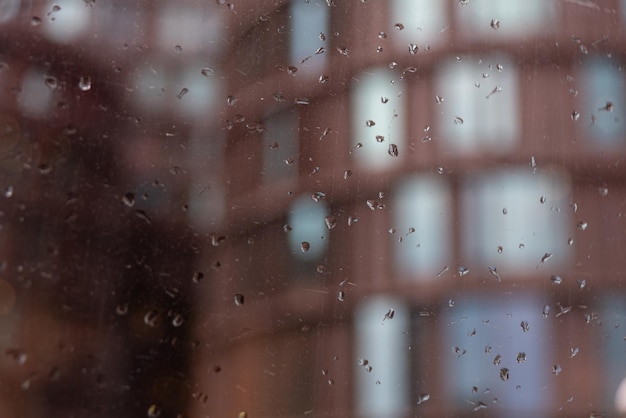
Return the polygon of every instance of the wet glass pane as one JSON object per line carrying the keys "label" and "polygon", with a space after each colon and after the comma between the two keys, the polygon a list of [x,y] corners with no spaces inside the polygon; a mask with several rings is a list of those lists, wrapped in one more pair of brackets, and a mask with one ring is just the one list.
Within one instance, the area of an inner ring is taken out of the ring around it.
{"label": "wet glass pane", "polygon": [[376,0],[222,0],[200,1],[0,0],[0,417],[176,417],[504,417],[622,416],[626,415],[626,260],[626,129],[625,34],[626,1]]}

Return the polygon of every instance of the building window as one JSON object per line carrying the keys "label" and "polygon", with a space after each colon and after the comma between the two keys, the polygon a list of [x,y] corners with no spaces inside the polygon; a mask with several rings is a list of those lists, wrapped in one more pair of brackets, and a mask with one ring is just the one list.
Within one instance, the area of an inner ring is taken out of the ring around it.
{"label": "building window", "polygon": [[488,58],[465,57],[461,59],[452,59],[445,62],[437,73],[433,100],[444,151],[459,154],[465,154],[475,152],[501,154],[512,150],[516,144],[520,129],[520,115],[517,71],[513,63],[505,57],[493,56]]}
{"label": "building window", "polygon": [[597,57],[584,63],[581,70],[581,93],[584,103],[584,115],[581,121],[594,149],[614,148],[625,144],[626,95],[626,88],[622,66],[610,59]]}
{"label": "building window", "polygon": [[302,73],[315,75],[319,76],[321,74],[314,74],[325,68],[328,54],[326,50],[328,48],[327,41],[330,37],[329,28],[329,14],[330,8],[325,0],[292,0],[290,4],[290,20],[291,30],[290,57],[291,65],[295,66]]}
{"label": "building window", "polygon": [[289,241],[289,250],[296,260],[306,262],[313,262],[320,259],[325,254],[328,243],[328,232],[325,219],[328,214],[328,210],[327,206],[323,201],[319,201],[319,194],[313,194],[314,200],[311,195],[303,195],[294,202],[289,213],[288,225],[287,225]]}
{"label": "building window", "polygon": [[358,307],[355,316],[355,355],[354,378],[356,394],[355,398],[357,415],[363,417],[384,417],[399,416],[409,408],[409,359],[406,347],[411,345],[410,338],[410,320],[409,311],[399,299],[388,296],[371,297]]}
{"label": "building window", "polygon": [[287,109],[289,110],[274,114],[267,118],[264,122],[265,129],[264,136],[263,163],[263,184],[270,185],[279,180],[292,179],[296,179],[298,171],[299,145],[299,119],[296,109]]}
{"label": "building window", "polygon": [[441,31],[445,31],[447,25],[446,14],[446,1],[420,0],[391,0],[390,7],[391,27],[395,28],[393,35],[407,47],[411,44],[415,44],[419,47],[436,41],[442,39]]}
{"label": "building window", "polygon": [[393,225],[391,230],[394,263],[402,277],[420,280],[429,280],[435,278],[437,273],[451,260],[450,236],[452,232],[450,227],[453,216],[451,194],[448,185],[443,179],[429,176],[417,176],[404,180],[394,191],[394,202],[391,210],[393,214]]}
{"label": "building window", "polygon": [[552,397],[551,386],[544,383],[551,377],[550,331],[549,321],[542,317],[542,301],[530,295],[515,293],[514,297],[500,298],[467,294],[456,300],[453,308],[444,313],[440,322],[444,328],[446,347],[442,356],[449,359],[443,362],[445,377],[443,381],[442,396],[459,409],[469,412],[487,408],[498,416],[520,417],[537,416],[537,412],[546,410]]}
{"label": "building window", "polygon": [[[402,148],[405,144],[403,119],[404,111],[404,99],[402,95],[402,90],[397,83],[397,79],[392,71],[381,69],[374,69],[360,73],[353,86],[352,99],[352,117],[353,139],[351,153],[361,167],[372,170],[386,169],[398,163],[398,156],[402,156]],[[393,153],[394,145],[398,151],[397,156]]]}
{"label": "building window", "polygon": [[480,274],[487,274],[494,267],[501,278],[507,275],[523,276],[534,275],[565,265],[571,257],[570,243],[572,203],[569,179],[565,174],[558,172],[533,172],[531,168],[494,170],[487,173],[468,176],[461,184],[461,213],[463,260],[479,269]]}
{"label": "building window", "polygon": [[529,36],[548,35],[554,32],[557,15],[557,6],[555,2],[540,0],[529,0],[522,2],[507,2],[499,0],[471,0],[465,5],[458,5],[455,9],[456,22],[462,36],[468,35],[496,40]]}

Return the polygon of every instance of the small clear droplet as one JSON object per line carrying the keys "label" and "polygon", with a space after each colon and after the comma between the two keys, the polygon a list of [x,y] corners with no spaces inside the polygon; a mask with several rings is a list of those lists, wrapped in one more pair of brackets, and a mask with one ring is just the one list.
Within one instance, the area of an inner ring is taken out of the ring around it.
{"label": "small clear droplet", "polygon": [[31,18],[31,22],[30,22],[32,26],[38,26],[42,23],[42,19],[36,16],[34,16]]}
{"label": "small clear droplet", "polygon": [[301,244],[301,251],[305,253],[309,251],[310,249],[310,243],[305,241],[304,240]]}
{"label": "small clear droplet", "polygon": [[178,93],[176,97],[180,100],[185,95],[190,91],[186,88],[182,88],[179,93]]}
{"label": "small clear droplet", "polygon": [[125,205],[129,207],[133,207],[135,203],[135,197],[134,193],[130,192],[128,192],[122,196],[122,201]]}
{"label": "small clear droplet", "polygon": [[204,276],[204,275],[202,272],[198,271],[199,272],[195,272],[192,277],[192,281],[195,283],[198,283],[203,280]]}
{"label": "small clear droplet", "polygon": [[381,135],[376,135],[376,137],[375,138],[378,143],[380,143],[384,142],[385,137]]}
{"label": "small clear droplet", "polygon": [[399,31],[404,29],[404,25],[401,23],[397,23],[394,25],[394,29]]}
{"label": "small clear droplet", "polygon": [[227,95],[226,101],[227,105],[232,107],[233,106],[237,103],[237,99],[235,96],[229,95],[228,97]]}
{"label": "small clear droplet", "polygon": [[366,120],[365,124],[366,124],[367,127],[371,127],[376,125],[376,123],[372,120]]}
{"label": "small clear droplet", "polygon": [[423,393],[419,395],[417,402],[418,405],[423,403],[429,400],[430,399],[430,395],[427,393]]}
{"label": "small clear droplet", "polygon": [[155,418],[160,417],[161,413],[161,408],[154,404],[151,404],[147,411],[147,416],[151,418]]}
{"label": "small clear droplet", "polygon": [[409,52],[411,55],[415,55],[418,51],[418,46],[416,44],[410,43],[409,46]]}
{"label": "small clear droplet", "polygon": [[498,246],[497,248],[497,252],[500,253],[504,252],[503,251],[503,247],[502,246]]}
{"label": "small clear droplet", "polygon": [[336,218],[333,216],[330,215],[325,217],[325,223],[328,229],[331,230],[335,228],[337,224]]}
{"label": "small clear droplet", "polygon": [[586,222],[582,221],[577,224],[577,228],[582,231],[585,231],[587,229],[588,225]]}
{"label": "small clear droplet", "polygon": [[206,77],[211,77],[215,75],[215,70],[211,68],[207,67],[205,67],[201,69],[201,74]]}
{"label": "small clear droplet", "polygon": [[526,321],[521,321],[520,325],[524,333],[529,331],[529,323]]}
{"label": "small clear droplet", "polygon": [[399,153],[398,148],[396,144],[390,144],[388,150],[388,154],[393,157],[398,157],[399,155]]}
{"label": "small clear droplet", "polygon": [[128,312],[129,307],[128,303],[122,303],[116,306],[116,314],[120,316],[123,316],[127,314]]}
{"label": "small clear droplet", "polygon": [[562,369],[560,365],[558,364],[554,364],[552,367],[552,373],[557,376],[561,373]]}
{"label": "small clear droplet", "polygon": [[509,370],[508,368],[501,368],[500,371],[500,379],[504,381],[508,381],[510,377]]}
{"label": "small clear droplet", "polygon": [[525,363],[527,358],[526,353],[522,352],[519,352],[516,358],[517,363]]}
{"label": "small clear droplet", "polygon": [[242,306],[244,303],[244,295],[239,293],[238,293],[234,295],[234,302],[236,306]]}
{"label": "small clear droplet", "polygon": [[543,307],[542,314],[544,318],[547,318],[549,315],[551,310],[549,305],[547,304],[546,303]]}
{"label": "small clear droplet", "polygon": [[598,192],[600,196],[605,197],[608,195],[609,191],[608,187],[607,186],[603,186],[598,188]]}
{"label": "small clear droplet", "polygon": [[58,85],[58,83],[56,77],[52,76],[46,76],[44,79],[44,81],[45,85],[51,89],[56,89]]}
{"label": "small clear droplet", "polygon": [[468,274],[469,273],[469,269],[463,266],[459,266],[458,268],[458,272],[459,276],[464,276]]}
{"label": "small clear droplet", "polygon": [[463,125],[464,121],[461,117],[457,116],[456,116],[454,120],[454,124],[457,125]]}
{"label": "small clear droplet", "polygon": [[338,300],[342,302],[345,300],[345,295],[344,291],[339,291],[337,295]]}
{"label": "small clear droplet", "polygon": [[501,362],[501,358],[503,357],[499,354],[498,354],[494,357],[493,364],[495,365],[499,365]]}
{"label": "small clear droplet", "polygon": [[499,20],[494,18],[493,20],[492,18],[490,25],[494,30],[498,30],[500,26],[500,22]]}
{"label": "small clear droplet", "polygon": [[144,317],[144,323],[149,326],[154,327],[155,327],[160,317],[160,313],[156,310],[151,310],[145,314]]}
{"label": "small clear droplet", "polygon": [[14,189],[12,185],[8,185],[4,190],[3,194],[5,198],[10,198],[12,197],[14,193]]}
{"label": "small clear droplet", "polygon": [[176,314],[172,320],[172,324],[174,327],[178,327],[182,326],[184,322],[184,317],[180,314]]}
{"label": "small clear droplet", "polygon": [[345,170],[344,173],[344,179],[348,179],[352,174],[352,171],[350,170]]}
{"label": "small clear droplet", "polygon": [[181,45],[175,45],[174,49],[176,53],[180,53],[183,52],[183,49]]}
{"label": "small clear droplet", "polygon": [[436,95],[435,99],[436,103],[439,103],[437,104],[443,103],[445,99],[442,96]]}
{"label": "small clear droplet", "polygon": [[577,110],[573,110],[571,114],[571,119],[574,121],[578,121],[580,118],[580,114]]}

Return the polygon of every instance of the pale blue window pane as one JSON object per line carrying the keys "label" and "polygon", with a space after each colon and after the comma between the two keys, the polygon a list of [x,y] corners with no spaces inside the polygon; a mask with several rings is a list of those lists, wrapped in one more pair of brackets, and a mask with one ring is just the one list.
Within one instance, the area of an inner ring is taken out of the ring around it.
{"label": "pale blue window pane", "polygon": [[329,52],[320,53],[316,54],[319,48],[328,48],[327,41],[320,39],[320,34],[324,34],[324,39],[329,39],[329,13],[330,9],[325,0],[292,0],[290,4],[291,32],[290,55],[291,65],[296,66],[300,74],[308,74],[315,75],[314,73],[323,70],[326,64],[326,58]]}
{"label": "pale blue window pane", "polygon": [[624,96],[626,92],[626,88],[623,71],[618,62],[609,59],[595,58],[585,63],[582,68],[580,90],[585,105],[584,114],[580,122],[584,123],[586,135],[589,139],[588,143],[595,149],[613,148],[617,146],[624,146],[626,142],[625,138],[626,100]]}
{"label": "pale blue window pane", "polygon": [[388,168],[398,163],[398,157],[394,157],[389,154],[389,144],[395,144],[399,149],[401,159],[404,142],[404,100],[401,87],[398,83],[393,72],[383,69],[371,69],[360,74],[354,82],[352,96],[352,120],[353,136],[351,153],[361,167],[373,170],[380,170]]}
{"label": "pale blue window pane", "polygon": [[[358,416],[370,418],[389,418],[401,416],[401,413],[409,408],[410,397],[409,372],[410,368],[407,347],[411,345],[409,332],[410,326],[410,317],[408,309],[399,299],[382,295],[370,298],[358,307],[355,316],[355,339],[354,378],[356,393],[355,399]],[[393,318],[385,317],[393,309]]]}
{"label": "pale blue window pane", "polygon": [[[538,273],[538,268],[550,269],[567,264],[572,254],[571,247],[568,242],[572,232],[572,198],[569,177],[561,172],[546,173],[538,172],[534,173],[528,168],[497,170],[487,173],[470,176],[462,183],[461,202],[461,217],[464,227],[462,232],[463,246],[463,261],[477,263],[486,273],[489,266],[495,266],[503,276],[508,274],[518,276],[532,275]],[[544,265],[539,265],[545,254],[550,254]]]}
{"label": "pale blue window pane", "polygon": [[432,176],[417,176],[404,180],[394,191],[394,198],[393,205],[390,209],[393,215],[392,246],[395,266],[402,277],[419,280],[432,280],[451,259],[451,220],[453,219],[451,195],[448,184],[442,179]]}
{"label": "pale blue window pane", "polygon": [[[441,394],[461,409],[469,413],[483,403],[497,416],[518,417],[549,417],[541,411],[548,411],[552,395],[551,385],[546,385],[547,379],[554,379],[551,370],[550,342],[551,328],[548,321],[542,317],[542,300],[516,292],[515,297],[497,299],[468,294],[445,314],[440,323],[444,324],[446,347],[442,354],[445,376]],[[503,380],[500,373],[503,368],[508,369],[508,380]],[[528,323],[528,331],[523,331],[522,322]],[[478,392],[473,393],[474,386]],[[495,360],[499,354],[500,360]]]}
{"label": "pale blue window pane", "polygon": [[403,31],[393,31],[393,36],[405,43],[414,43],[420,45],[424,43],[434,42],[438,39],[442,38],[441,33],[446,30],[447,23],[446,16],[446,2],[439,0],[390,0],[390,12],[391,20],[389,28],[393,28],[395,24],[401,23],[404,27]]}
{"label": "pale blue window pane", "polygon": [[[622,382],[626,380],[626,342],[624,334],[624,329],[626,326],[626,299],[623,294],[610,296],[602,300],[601,310],[598,313],[597,319],[592,318],[592,322],[601,336],[601,344],[597,345],[599,351],[595,354],[600,358],[603,367],[606,387],[604,400],[606,411],[612,411],[617,408],[619,403],[626,407],[626,393],[621,394],[620,400],[617,396],[618,388]],[[623,408],[621,411],[616,411],[622,413],[626,412]],[[591,315],[593,312],[586,312]]]}
{"label": "pale blue window pane", "polygon": [[[474,36],[498,40],[529,36],[547,36],[554,32],[558,21],[558,2],[542,0],[511,1],[505,0],[469,0],[465,6],[454,8],[456,19],[462,33],[466,33]],[[495,24],[492,26],[492,19]]]}
{"label": "pale blue window pane", "polygon": [[456,153],[486,152],[494,154],[501,154],[511,151],[516,145],[520,131],[521,115],[519,108],[518,75],[514,64],[506,57],[493,56],[486,58],[466,57],[461,60],[451,59],[445,62],[437,73],[435,95],[432,99],[438,120],[438,124],[442,145],[447,152]]}
{"label": "pale blue window pane", "polygon": [[299,121],[297,112],[293,109],[272,115],[265,120],[264,125],[266,129],[264,135],[263,164],[263,183],[269,185],[278,180],[292,179],[296,178],[298,170],[299,132],[298,125]]}
{"label": "pale blue window pane", "polygon": [[[327,205],[323,202],[316,202],[311,199],[311,195],[303,195],[294,202],[290,211],[288,222],[292,229],[288,234],[290,252],[299,260],[304,261],[313,261],[318,259],[325,253],[328,243],[328,230],[325,223],[325,218],[328,214],[328,210]],[[304,245],[309,249],[303,248],[303,243],[308,243]]]}

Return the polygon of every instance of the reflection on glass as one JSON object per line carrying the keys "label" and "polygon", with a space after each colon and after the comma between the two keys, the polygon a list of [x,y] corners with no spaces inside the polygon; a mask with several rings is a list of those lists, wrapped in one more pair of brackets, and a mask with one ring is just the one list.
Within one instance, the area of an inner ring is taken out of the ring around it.
{"label": "reflection on glass", "polygon": [[354,375],[357,413],[363,417],[385,417],[398,416],[409,407],[409,359],[406,347],[410,345],[410,337],[407,331],[410,327],[408,310],[402,301],[394,297],[381,295],[369,298],[358,307],[355,316],[355,342]]}
{"label": "reflection on glass", "polygon": [[453,214],[451,196],[447,183],[439,177],[417,176],[404,180],[393,192],[394,201],[392,209],[393,217],[392,243],[393,257],[398,272],[404,276],[412,279],[425,280],[433,279],[436,275],[451,258],[450,237],[451,231],[450,224]]}
{"label": "reflection on glass", "polygon": [[326,66],[326,58],[329,52],[325,51],[328,48],[326,40],[330,36],[329,29],[329,17],[330,9],[325,0],[291,0],[290,5],[290,23],[291,27],[290,60],[292,65],[299,69],[299,71],[316,75],[313,71],[320,71]]}
{"label": "reflection on glass", "polygon": [[552,386],[545,382],[551,375],[550,328],[542,315],[542,300],[535,296],[516,293],[514,297],[501,298],[487,298],[475,295],[465,295],[462,303],[457,303],[442,319],[448,352],[443,352],[446,378],[441,395],[457,405],[459,409],[468,411],[484,409],[495,410],[497,416],[518,417],[548,417],[544,409],[552,399]]}
{"label": "reflection on glass", "polygon": [[584,125],[586,134],[589,138],[589,143],[593,148],[602,150],[626,145],[624,137],[626,118],[626,87],[622,65],[614,59],[595,57],[584,62],[580,72],[580,93],[584,100],[585,111],[581,121]]}
{"label": "reflection on glass", "polygon": [[311,199],[311,195],[301,195],[292,205],[289,215],[288,224],[292,230],[288,232],[290,253],[297,259],[303,261],[312,261],[318,259],[324,254],[328,244],[328,231],[326,227],[325,221],[328,211],[326,204],[321,201],[316,202]]}
{"label": "reflection on glass", "polygon": [[389,154],[390,144],[394,144],[401,149],[405,142],[404,135],[403,117],[405,105],[401,87],[397,85],[397,79],[392,71],[382,69],[370,69],[359,74],[353,85],[351,105],[353,147],[351,151],[353,156],[364,169],[379,170],[388,168],[398,163],[397,158]]}
{"label": "reflection on glass", "polygon": [[523,276],[536,274],[539,267],[550,268],[564,265],[570,260],[571,250],[568,241],[570,235],[572,206],[568,176],[558,172],[550,173],[537,172],[533,173],[531,168],[520,169],[495,170],[469,176],[463,181],[461,198],[464,260],[475,263],[485,269],[489,266],[494,266],[501,272]]}
{"label": "reflection on glass", "polygon": [[48,113],[51,109],[52,105],[52,100],[54,95],[53,91],[57,88],[58,82],[55,76],[47,74],[39,69],[31,68],[25,72],[22,79],[21,92],[17,100],[21,110],[30,117],[39,118],[45,118],[49,117]]}
{"label": "reflection on glass", "polygon": [[445,151],[456,154],[485,152],[492,154],[501,154],[512,150],[518,140],[521,118],[519,107],[518,76],[514,65],[507,57],[491,56],[483,59],[471,56],[460,60],[450,59],[442,65],[437,73],[436,90],[433,100],[436,104],[435,109]]}

